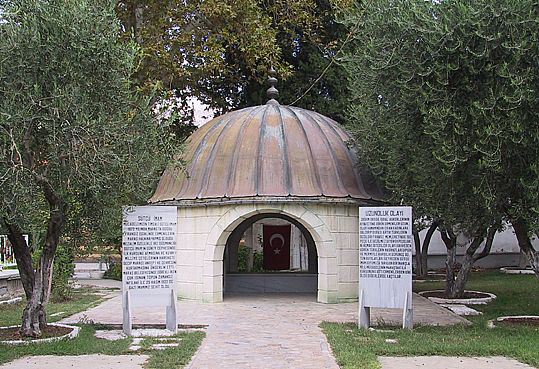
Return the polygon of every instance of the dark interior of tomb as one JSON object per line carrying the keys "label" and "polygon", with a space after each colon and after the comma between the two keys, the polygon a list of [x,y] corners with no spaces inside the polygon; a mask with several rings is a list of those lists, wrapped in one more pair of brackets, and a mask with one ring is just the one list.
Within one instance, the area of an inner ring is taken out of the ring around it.
{"label": "dark interior of tomb", "polygon": [[241,222],[228,238],[225,249],[224,258],[224,276],[223,281],[225,294],[278,293],[317,293],[317,255],[315,242],[308,230],[300,223],[286,215],[278,214],[259,214]]}

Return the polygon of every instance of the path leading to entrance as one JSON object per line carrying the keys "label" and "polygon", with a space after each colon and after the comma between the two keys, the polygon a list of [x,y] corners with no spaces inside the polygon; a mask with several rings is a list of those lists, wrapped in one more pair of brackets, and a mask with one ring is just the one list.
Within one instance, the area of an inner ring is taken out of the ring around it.
{"label": "path leading to entrance", "polygon": [[[220,368],[227,369],[272,368],[317,369],[324,368],[339,369],[324,335],[318,326],[321,321],[354,322],[357,318],[357,303],[333,304],[318,304],[313,295],[255,295],[227,297],[223,303],[209,304],[181,301],[177,304],[180,324],[208,324],[207,336],[188,369]],[[467,322],[463,319],[421,297],[414,295],[414,323],[443,325]],[[65,319],[64,322],[76,322],[85,317],[95,322],[120,324],[122,320],[121,297],[118,295],[97,307]],[[143,308],[134,308],[134,323],[164,323],[165,315],[164,309]],[[373,321],[398,322],[401,314],[399,310],[373,309]]]}
{"label": "path leading to entrance", "polygon": [[0,365],[0,369],[65,369],[69,368],[86,369],[142,369],[144,362],[148,359],[148,355],[119,355],[113,356],[97,354],[93,355],[67,356],[34,356],[24,357],[3,365]]}

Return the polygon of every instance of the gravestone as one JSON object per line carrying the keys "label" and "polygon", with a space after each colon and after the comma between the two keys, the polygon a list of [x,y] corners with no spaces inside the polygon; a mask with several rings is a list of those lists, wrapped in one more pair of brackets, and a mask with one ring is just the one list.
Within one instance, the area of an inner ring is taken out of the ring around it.
{"label": "gravestone", "polygon": [[176,207],[170,206],[134,206],[124,208],[122,230],[122,275],[123,327],[124,333],[131,336],[132,328],[132,307],[141,306],[166,306],[166,329],[177,332],[176,265],[177,211]]}
{"label": "gravestone", "polygon": [[403,328],[412,328],[412,207],[360,207],[359,216],[359,306],[358,323],[360,327],[368,328],[370,324],[370,307],[391,308],[403,308]]}

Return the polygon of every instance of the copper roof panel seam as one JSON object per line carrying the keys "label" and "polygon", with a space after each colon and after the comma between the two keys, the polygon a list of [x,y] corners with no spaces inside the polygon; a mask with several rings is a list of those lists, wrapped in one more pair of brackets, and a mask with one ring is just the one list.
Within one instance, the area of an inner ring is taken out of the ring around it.
{"label": "copper roof panel seam", "polygon": [[190,176],[186,182],[186,187],[181,196],[184,198],[196,199],[200,190],[203,180],[204,169],[211,154],[211,149],[215,144],[220,134],[226,125],[230,118],[229,119],[228,115],[223,118],[215,128],[205,136],[203,145],[205,145],[190,162],[189,169]]}
{"label": "copper roof panel seam", "polygon": [[[346,149],[346,153],[352,164],[355,168],[354,173],[356,179],[356,183],[359,188],[360,192],[363,193],[364,197],[368,198],[372,198],[372,196],[367,190],[359,173],[359,168],[357,158],[354,156],[344,140],[341,140],[342,143]],[[316,113],[318,117],[324,121],[342,138],[343,136],[350,140],[350,135],[335,123],[329,121],[329,119],[321,114]],[[341,131],[341,134],[337,131]]]}
{"label": "copper roof panel seam", "polygon": [[[364,187],[362,183],[358,180],[358,176],[357,169],[359,169],[354,166],[354,162],[350,150],[338,132],[336,123],[330,119],[323,116],[319,114],[315,114],[315,119],[321,123],[321,127],[323,126],[333,134],[334,140],[337,145],[340,146],[341,151],[347,159],[341,164],[345,165],[351,165],[351,169],[354,175],[350,176],[344,177],[344,179],[348,178],[350,180],[354,183],[348,183],[347,192],[356,197],[367,198],[371,196],[366,192]],[[345,136],[349,139],[348,135]],[[327,137],[331,137],[328,134]]]}
{"label": "copper roof panel seam", "polygon": [[[358,172],[359,168],[357,170],[353,170],[355,181],[358,188],[361,194],[365,197],[371,197],[371,195],[367,192],[363,183],[358,176]],[[323,121],[339,138],[343,137],[337,132],[337,128],[341,127],[335,127],[335,124],[326,117],[322,116],[321,114],[315,113],[317,117]],[[344,140],[341,139],[337,141],[343,146],[345,150],[344,150],[354,168],[356,162],[352,156],[351,152],[348,146],[346,145]],[[348,134],[345,135],[348,139],[350,138]]]}
{"label": "copper roof panel seam", "polygon": [[220,136],[218,142],[214,143],[215,148],[214,155],[208,162],[211,166],[208,173],[207,184],[201,188],[201,192],[200,196],[205,198],[219,196],[225,196],[230,170],[230,164],[232,160],[235,149],[239,131],[245,118],[249,115],[249,111],[244,111],[234,116],[234,122],[225,126]]}
{"label": "copper roof panel seam", "polygon": [[213,166],[215,161],[216,153],[218,150],[223,137],[226,131],[228,126],[236,122],[235,117],[236,114],[232,113],[231,112],[230,116],[224,126],[219,133],[219,135],[212,148],[202,176],[202,181],[199,188],[198,194],[195,198],[201,198],[204,191],[207,191],[207,186],[208,188],[210,170]]}
{"label": "copper roof panel seam", "polygon": [[156,192],[156,196],[159,192],[159,197],[171,197],[173,196],[172,191],[173,190],[172,183],[174,183],[174,177],[171,172],[174,172],[176,166],[172,165],[164,171],[169,173],[163,181],[163,182],[160,181],[157,188]]}
{"label": "copper roof panel seam", "polygon": [[239,148],[243,141],[245,131],[245,127],[249,124],[262,108],[259,106],[252,109],[242,123],[236,139],[236,145],[234,149],[232,158],[230,162],[227,181],[226,180],[227,186],[224,195],[229,197],[232,190],[231,188],[235,182],[236,174],[236,170],[240,150]]}
{"label": "copper roof panel seam", "polygon": [[261,173],[262,150],[264,143],[264,138],[266,122],[266,118],[268,111],[268,107],[269,105],[265,105],[265,108],[260,125],[259,138],[257,153],[256,158],[255,181],[255,193],[259,196],[260,188],[259,189],[260,182],[259,184]]}
{"label": "copper roof panel seam", "polygon": [[264,131],[261,137],[261,150],[259,154],[260,165],[258,175],[259,180],[258,187],[258,195],[276,195],[289,196],[284,181],[284,176],[286,164],[284,158],[284,141],[282,136],[281,127],[278,110],[271,104],[266,109],[266,114],[264,120]]}
{"label": "copper roof panel seam", "polygon": [[316,159],[314,157],[310,141],[304,127],[295,111],[289,106],[282,106],[286,109],[294,116],[298,126],[303,133],[306,142],[309,155],[311,159],[308,163],[312,165],[312,172],[314,172],[315,179],[318,186],[318,190],[319,194],[324,195],[324,191],[322,186],[319,172],[318,168],[314,163]]}
{"label": "copper roof panel seam", "polygon": [[[238,147],[237,161],[234,167],[233,182],[231,191],[231,195],[238,196],[251,195],[256,194],[256,176],[258,163],[257,158],[258,149],[260,138],[259,134],[265,109],[259,109],[250,121],[248,125],[244,127],[244,136],[252,139],[246,141],[242,139],[242,146]],[[247,157],[251,160],[246,160]]]}
{"label": "copper roof panel seam", "polygon": [[283,150],[282,150],[284,157],[283,164],[284,162],[284,183],[286,191],[290,196],[292,188],[291,184],[290,171],[291,166],[289,160],[288,150],[288,146],[286,141],[284,124],[285,124],[283,119],[280,106],[274,106],[272,105],[275,110],[277,110],[280,122],[280,128],[281,136],[283,144]]}
{"label": "copper roof panel seam", "polygon": [[[188,169],[189,163],[187,163],[186,167],[182,169],[183,174],[184,178],[179,189],[175,190],[173,185],[171,189],[169,186],[162,196],[165,196],[173,199],[179,197],[182,192],[186,190],[184,188],[188,181]],[[211,125],[211,121],[205,124],[208,126],[205,132],[202,133],[197,149],[200,145],[204,140],[207,134],[213,130],[218,125],[219,121],[223,119],[222,117]],[[167,169],[171,182],[171,183],[176,184],[175,175],[170,172],[175,172],[177,166],[174,166]],[[188,148],[189,146],[189,142],[194,138],[192,135],[188,141]],[[189,157],[189,151],[185,153],[185,157]],[[193,151],[193,156],[196,151],[191,149],[190,151]]]}
{"label": "copper roof panel seam", "polygon": [[[172,197],[179,198],[185,195],[189,187],[191,177],[188,174],[192,171],[193,167],[198,160],[209,138],[214,131],[219,127],[224,124],[226,116],[225,114],[207,130],[198,144],[191,157],[185,159],[189,160],[187,167],[185,171],[185,178],[180,189],[177,194]],[[211,124],[209,122],[205,124]]]}
{"label": "copper roof panel seam", "polygon": [[170,197],[174,198],[176,192],[178,191],[177,187],[182,185],[184,183],[181,180],[182,176],[184,179],[186,176],[184,172],[184,168],[180,168],[176,165],[177,166],[174,166],[170,172],[170,182],[169,187],[166,192],[169,198]]}
{"label": "copper roof panel seam", "polygon": [[160,199],[165,196],[165,194],[163,190],[165,184],[168,178],[164,178],[169,176],[168,175],[168,168],[165,168],[162,172],[158,183],[155,191],[151,198],[150,198],[148,202],[153,202],[162,200]]}
{"label": "copper roof panel seam", "polygon": [[342,194],[346,194],[345,196],[349,195],[349,193],[342,182],[341,175],[344,175],[340,171],[340,166],[338,160],[335,156],[335,154],[331,148],[332,147],[326,135],[320,126],[319,122],[313,118],[311,114],[300,112],[300,113],[307,117],[320,132],[322,138],[326,145],[326,150],[329,152],[334,164],[333,166],[335,171],[335,177],[337,180],[337,184]]}

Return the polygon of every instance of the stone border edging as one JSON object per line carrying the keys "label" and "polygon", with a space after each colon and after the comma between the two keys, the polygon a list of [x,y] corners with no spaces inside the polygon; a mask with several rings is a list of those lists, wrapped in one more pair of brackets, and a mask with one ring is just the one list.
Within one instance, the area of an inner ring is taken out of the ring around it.
{"label": "stone border edging", "polygon": [[[77,337],[80,331],[80,327],[74,326],[58,323],[49,323],[49,325],[67,328],[71,328],[72,330],[71,332],[65,335],[57,337],[53,337],[41,339],[31,340],[18,340],[4,341],[0,341],[1,344],[18,345],[24,345],[36,343],[44,343],[56,341],[61,340],[67,338],[71,339]],[[13,326],[0,327],[0,329],[16,328],[20,326],[17,325]]]}
{"label": "stone border edging", "polygon": [[412,279],[412,282],[415,283],[433,282],[443,282],[446,280],[440,279]]}
{"label": "stone border edging", "polygon": [[503,267],[499,269],[502,273],[509,274],[522,274],[531,275],[536,273],[530,268],[531,269],[525,268],[515,268],[507,267]]}
{"label": "stone border edging", "polygon": [[17,297],[7,300],[0,301],[0,305],[8,304],[12,304],[16,303],[20,301],[22,301],[22,297]]}
{"label": "stone border edging", "polygon": [[516,318],[519,319],[528,319],[530,318],[539,320],[539,316],[537,315],[517,315],[513,316],[506,316],[498,317],[498,318],[487,321],[487,327],[492,329],[496,327],[496,322],[502,322],[507,320]]}
{"label": "stone border edging", "polygon": [[[434,297],[426,297],[431,301],[438,304],[460,304],[467,305],[486,304],[497,298],[497,296],[491,293],[486,292],[466,290],[465,292],[479,293],[483,294],[488,295],[488,297],[478,298],[461,298],[453,299]],[[430,290],[428,291],[422,291],[418,293],[425,298],[424,294],[432,292],[438,292],[444,290]]]}

